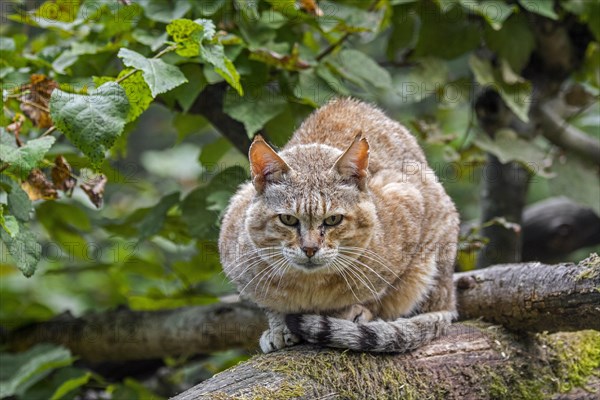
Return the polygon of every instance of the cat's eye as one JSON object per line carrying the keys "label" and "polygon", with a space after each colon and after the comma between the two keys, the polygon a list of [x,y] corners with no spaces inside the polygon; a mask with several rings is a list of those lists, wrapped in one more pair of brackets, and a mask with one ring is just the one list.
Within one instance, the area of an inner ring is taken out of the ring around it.
{"label": "cat's eye", "polygon": [[324,220],[324,224],[327,226],[333,226],[337,225],[342,222],[343,218],[343,215],[331,215]]}
{"label": "cat's eye", "polygon": [[279,218],[281,222],[285,225],[290,226],[296,226],[299,222],[298,218],[294,217],[293,215],[283,214],[279,214]]}

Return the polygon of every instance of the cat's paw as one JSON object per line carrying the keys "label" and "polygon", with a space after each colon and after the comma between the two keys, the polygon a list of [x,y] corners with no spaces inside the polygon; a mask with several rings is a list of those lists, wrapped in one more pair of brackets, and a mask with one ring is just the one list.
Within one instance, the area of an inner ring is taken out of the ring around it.
{"label": "cat's paw", "polygon": [[264,353],[269,353],[283,348],[292,346],[300,342],[300,338],[289,330],[284,324],[264,331],[259,342],[261,349]]}

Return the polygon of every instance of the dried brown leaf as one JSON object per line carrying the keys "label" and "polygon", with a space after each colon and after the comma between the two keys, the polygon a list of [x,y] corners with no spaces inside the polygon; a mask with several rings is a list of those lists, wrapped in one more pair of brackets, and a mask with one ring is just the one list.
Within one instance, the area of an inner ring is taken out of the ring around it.
{"label": "dried brown leaf", "polygon": [[46,200],[57,199],[58,194],[54,186],[40,169],[33,169],[30,173],[26,181],[21,184],[22,189],[24,190],[32,201],[43,199]]}
{"label": "dried brown leaf", "polygon": [[16,143],[19,147],[23,146],[19,136],[22,126],[25,121],[25,117],[22,114],[18,113],[13,117],[13,122],[6,127],[6,130],[14,134]]}
{"label": "dried brown leaf", "polygon": [[20,97],[21,104],[20,108],[37,127],[46,128],[52,126],[52,121],[48,111],[48,106],[50,97],[53,90],[58,87],[58,83],[42,74],[32,74],[30,78],[30,83],[21,87],[21,91],[26,93]]}
{"label": "dried brown leaf", "polygon": [[105,175],[101,174],[83,183],[81,183],[80,187],[86,193],[93,204],[98,208],[102,206],[105,187],[107,182],[107,178]]}
{"label": "dried brown leaf", "polygon": [[51,173],[52,181],[57,189],[64,191],[67,196],[71,196],[77,181],[71,174],[72,170],[70,165],[67,161],[61,154],[56,157],[54,164],[56,165],[52,168]]}

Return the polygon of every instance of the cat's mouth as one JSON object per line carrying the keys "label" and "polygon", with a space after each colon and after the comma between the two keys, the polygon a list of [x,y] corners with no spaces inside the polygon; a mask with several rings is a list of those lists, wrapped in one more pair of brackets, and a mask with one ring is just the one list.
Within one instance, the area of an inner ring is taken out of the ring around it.
{"label": "cat's mouth", "polygon": [[301,263],[297,262],[292,263],[298,268],[305,271],[314,271],[318,269],[321,269],[327,266],[329,264],[326,262],[316,262],[313,260],[308,260],[306,261]]}

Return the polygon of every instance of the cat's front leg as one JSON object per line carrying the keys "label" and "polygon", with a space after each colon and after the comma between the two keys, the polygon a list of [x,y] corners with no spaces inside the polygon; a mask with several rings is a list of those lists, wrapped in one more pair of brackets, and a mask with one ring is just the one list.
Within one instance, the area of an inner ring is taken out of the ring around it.
{"label": "cat's front leg", "polygon": [[300,342],[300,338],[289,330],[285,323],[285,315],[269,310],[265,310],[269,323],[269,329],[263,332],[259,342],[261,349],[264,353],[269,353],[283,348],[292,346]]}

